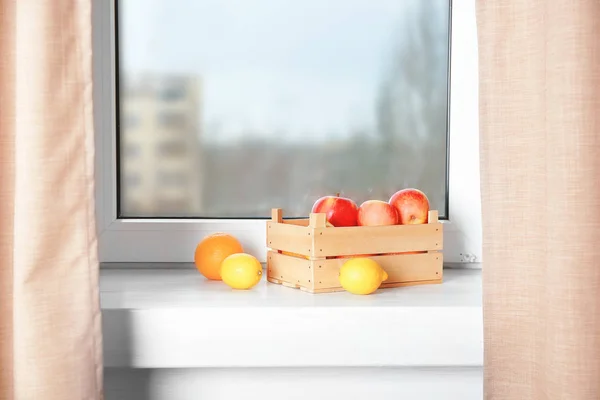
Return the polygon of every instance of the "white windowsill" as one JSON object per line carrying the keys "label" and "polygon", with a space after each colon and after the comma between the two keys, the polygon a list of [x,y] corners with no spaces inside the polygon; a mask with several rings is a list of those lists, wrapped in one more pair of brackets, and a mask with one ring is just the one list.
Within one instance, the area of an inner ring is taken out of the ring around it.
{"label": "white windowsill", "polygon": [[104,354],[106,367],[160,368],[235,367],[337,367],[483,366],[483,345],[481,299],[481,270],[444,269],[444,284],[380,290],[377,294],[369,296],[355,296],[345,292],[313,295],[263,281],[251,291],[233,291],[220,282],[208,282],[194,269],[100,269],[101,304],[103,315]]}

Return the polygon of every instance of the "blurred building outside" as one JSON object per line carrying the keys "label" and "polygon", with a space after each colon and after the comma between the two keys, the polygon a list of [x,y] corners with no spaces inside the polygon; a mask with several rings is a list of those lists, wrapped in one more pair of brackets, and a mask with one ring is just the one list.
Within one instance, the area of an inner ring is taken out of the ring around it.
{"label": "blurred building outside", "polygon": [[200,117],[202,105],[200,79],[192,76],[152,75],[126,77],[121,85],[120,95],[120,122],[121,214],[128,216],[180,216],[197,215],[202,212],[202,188],[204,172],[200,167],[202,158],[199,138],[200,134]]}

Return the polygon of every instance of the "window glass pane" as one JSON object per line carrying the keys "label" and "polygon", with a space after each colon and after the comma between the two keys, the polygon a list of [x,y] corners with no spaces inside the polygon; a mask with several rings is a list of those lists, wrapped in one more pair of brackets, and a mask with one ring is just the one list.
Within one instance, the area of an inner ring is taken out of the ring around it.
{"label": "window glass pane", "polygon": [[[274,206],[284,208],[286,216],[306,216],[317,197],[338,193],[359,203],[369,199],[387,200],[395,191],[407,187],[418,187],[428,195],[432,207],[447,215],[447,148],[449,37],[449,0],[248,0],[241,2],[226,0],[118,0],[118,74],[120,163],[119,208],[121,217],[267,217]],[[130,182],[130,171],[140,176],[138,184]]]}

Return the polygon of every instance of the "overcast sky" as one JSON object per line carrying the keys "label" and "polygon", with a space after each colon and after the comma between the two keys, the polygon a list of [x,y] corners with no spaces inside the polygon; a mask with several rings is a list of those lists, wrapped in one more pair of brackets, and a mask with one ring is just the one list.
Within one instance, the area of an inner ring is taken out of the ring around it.
{"label": "overcast sky", "polygon": [[[135,74],[141,72],[194,74],[202,79],[202,115],[203,135],[218,136],[222,140],[228,140],[251,131],[268,136],[284,134],[288,139],[346,138],[353,129],[375,130],[375,97],[392,52],[402,34],[406,18],[410,18],[413,0],[183,0],[120,0],[120,37],[122,67],[127,74]],[[444,5],[445,1],[432,1],[432,4]]]}

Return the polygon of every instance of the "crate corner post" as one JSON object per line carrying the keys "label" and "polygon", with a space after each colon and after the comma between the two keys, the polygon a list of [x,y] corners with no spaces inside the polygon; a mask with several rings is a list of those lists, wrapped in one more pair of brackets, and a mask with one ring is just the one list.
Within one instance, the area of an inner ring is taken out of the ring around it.
{"label": "crate corner post", "polygon": [[282,223],[283,221],[283,210],[280,208],[273,208],[271,211],[271,221],[275,222],[276,223]]}
{"label": "crate corner post", "polygon": [[438,221],[439,215],[437,210],[431,210],[429,211],[428,212],[428,223],[438,223]]}
{"label": "crate corner post", "polygon": [[309,220],[309,226],[313,228],[325,228],[327,223],[326,218],[326,214],[324,213],[310,213]]}

